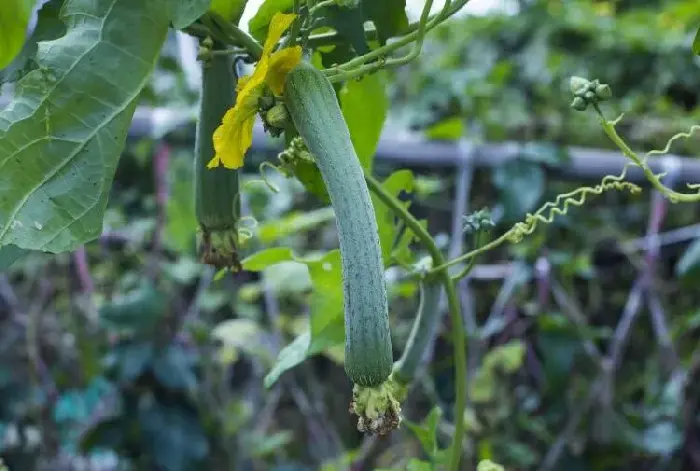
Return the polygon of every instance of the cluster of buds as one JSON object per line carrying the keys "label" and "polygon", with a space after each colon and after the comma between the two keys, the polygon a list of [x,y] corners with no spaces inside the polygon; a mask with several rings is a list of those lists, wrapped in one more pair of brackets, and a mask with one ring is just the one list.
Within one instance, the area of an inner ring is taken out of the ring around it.
{"label": "cluster of buds", "polygon": [[599,103],[608,100],[612,97],[612,91],[608,84],[601,84],[598,79],[592,81],[578,76],[573,76],[570,80],[570,91],[574,94],[574,98],[570,106],[574,109],[580,111],[585,111],[589,104],[595,106]]}
{"label": "cluster of buds", "polygon": [[273,137],[277,137],[281,135],[289,121],[289,116],[285,105],[270,94],[264,94],[258,101],[258,110],[262,118],[265,131],[269,132]]}
{"label": "cluster of buds", "polygon": [[463,217],[463,234],[470,235],[482,231],[487,231],[496,226],[491,217],[490,211],[486,208],[484,208]]}
{"label": "cluster of buds", "polygon": [[283,166],[292,168],[301,161],[313,163],[314,162],[312,154],[309,151],[302,138],[298,136],[293,138],[285,150],[278,154],[278,157]]}

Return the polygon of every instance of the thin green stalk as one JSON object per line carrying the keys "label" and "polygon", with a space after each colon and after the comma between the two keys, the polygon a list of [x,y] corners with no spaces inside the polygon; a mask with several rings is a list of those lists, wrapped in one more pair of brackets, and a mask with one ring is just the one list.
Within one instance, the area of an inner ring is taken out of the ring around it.
{"label": "thin green stalk", "polygon": [[[470,259],[470,260],[466,267],[461,271],[457,274],[452,276],[452,280],[459,281],[470,273],[475,265],[477,257],[475,256]],[[476,242],[475,247],[479,248],[481,244],[482,235],[482,231],[478,231],[476,238]]]}
{"label": "thin green stalk", "polygon": [[[451,445],[449,471],[458,471],[461,457],[461,444],[464,433],[464,416],[466,405],[466,373],[467,369],[465,332],[462,320],[461,307],[456,291],[455,283],[446,267],[434,271],[442,282],[447,296],[448,306],[452,324],[451,332],[454,351],[455,369],[456,396],[454,412],[455,430]],[[375,178],[365,171],[365,179],[370,190],[400,218],[404,221],[406,225],[420,240],[429,252],[435,266],[442,266],[446,264],[445,258],[432,237],[428,232],[408,211],[394,196],[387,192]]]}
{"label": "thin green stalk", "polygon": [[225,34],[228,40],[227,44],[242,46],[255,60],[259,60],[262,55],[263,47],[259,42],[239,28],[215,13],[208,13],[203,19],[210,22]]}
{"label": "thin green stalk", "polygon": [[[600,122],[603,129],[606,134],[612,141],[623,153],[628,158],[642,169],[647,179],[655,189],[668,197],[671,202],[700,202],[700,190],[693,193],[683,193],[677,192],[665,186],[644,160],[637,155],[618,134],[616,130],[617,121],[608,121],[605,117],[597,104],[593,104],[595,110],[599,117]],[[690,188],[698,189],[698,185],[689,185]]]}
{"label": "thin green stalk", "polygon": [[324,0],[320,2],[309,8],[309,16],[313,16],[320,10],[327,7],[336,5],[336,0]]}

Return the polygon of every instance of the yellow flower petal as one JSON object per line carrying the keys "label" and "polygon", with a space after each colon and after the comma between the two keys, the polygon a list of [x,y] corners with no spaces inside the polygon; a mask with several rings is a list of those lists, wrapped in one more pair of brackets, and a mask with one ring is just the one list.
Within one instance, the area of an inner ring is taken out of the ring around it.
{"label": "yellow flower petal", "polygon": [[258,101],[263,92],[266,81],[275,94],[281,94],[286,75],[301,59],[301,48],[297,46],[280,50],[273,54],[273,50],[286,30],[292,23],[297,15],[277,13],[271,21],[261,57],[250,76],[241,77],[236,88],[238,95],[235,106],[226,113],[222,120],[222,124],[217,128],[212,137],[215,151],[215,155],[208,164],[208,168],[214,168],[222,165],[227,168],[236,169],[242,166],[245,154],[252,144],[253,127],[258,108]]}
{"label": "yellow flower petal", "polygon": [[227,111],[222,120],[222,124],[216,129],[212,138],[215,152],[215,156],[208,164],[208,168],[214,168],[222,164],[227,168],[237,168],[241,167],[246,152],[252,144],[253,127],[258,107],[258,101],[262,90],[262,86],[251,87],[249,82],[239,95],[236,105],[231,109]]}
{"label": "yellow flower petal", "polygon": [[268,69],[266,74],[265,81],[271,89],[275,95],[280,96],[283,91],[286,75],[301,61],[302,51],[301,46],[293,46],[295,47],[282,49],[277,51],[271,55]]}
{"label": "yellow flower petal", "polygon": [[277,43],[278,43],[286,29],[292,24],[296,16],[295,14],[284,14],[279,12],[275,14],[270,23],[267,37],[264,44],[262,56],[269,56]]}

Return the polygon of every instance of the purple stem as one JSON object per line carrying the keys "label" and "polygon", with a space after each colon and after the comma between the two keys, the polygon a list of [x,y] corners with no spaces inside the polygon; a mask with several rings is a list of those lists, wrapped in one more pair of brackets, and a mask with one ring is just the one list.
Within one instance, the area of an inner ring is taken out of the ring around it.
{"label": "purple stem", "polygon": [[80,246],[74,253],[74,260],[79,281],[83,293],[88,295],[93,293],[95,288],[94,286],[94,282],[91,275],[87,257],[87,252],[84,246]]}
{"label": "purple stem", "polygon": [[156,225],[153,238],[152,251],[157,254],[161,250],[162,236],[166,221],[167,204],[169,195],[168,174],[170,155],[170,146],[164,141],[160,141],[154,157],[154,174],[156,197],[157,214]]}

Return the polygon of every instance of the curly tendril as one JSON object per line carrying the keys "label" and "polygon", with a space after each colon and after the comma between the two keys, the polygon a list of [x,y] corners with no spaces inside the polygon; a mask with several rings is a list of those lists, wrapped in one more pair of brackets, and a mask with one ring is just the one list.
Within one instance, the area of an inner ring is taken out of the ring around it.
{"label": "curly tendril", "polygon": [[526,236],[530,235],[536,230],[538,223],[548,224],[552,223],[555,217],[566,215],[571,206],[580,207],[585,203],[588,196],[595,195],[599,195],[607,191],[613,190],[622,191],[626,190],[633,194],[641,193],[641,188],[635,184],[624,180],[629,164],[627,164],[623,169],[622,173],[618,176],[609,175],[604,177],[600,184],[593,187],[582,187],[568,193],[558,195],[553,202],[548,202],[534,213],[528,213],[525,218],[525,221],[517,223],[504,235],[509,242],[514,243],[518,243]]}

